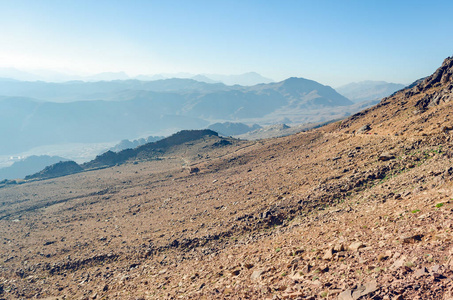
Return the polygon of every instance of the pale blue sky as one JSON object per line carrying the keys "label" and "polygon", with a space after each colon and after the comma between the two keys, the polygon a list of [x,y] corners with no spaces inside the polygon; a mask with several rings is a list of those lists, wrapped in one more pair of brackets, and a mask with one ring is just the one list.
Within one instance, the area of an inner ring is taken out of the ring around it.
{"label": "pale blue sky", "polygon": [[433,72],[447,56],[453,55],[452,19],[453,1],[412,1],[336,0],[293,1],[211,0],[207,1],[187,0],[174,1],[66,0],[0,0],[0,67],[14,67],[20,69],[51,69],[77,73],[97,73],[107,71],[124,71],[130,75],[181,72],[235,74],[254,71],[279,81],[292,76],[308,78],[333,86],[361,80],[383,80],[391,82],[408,83]]}

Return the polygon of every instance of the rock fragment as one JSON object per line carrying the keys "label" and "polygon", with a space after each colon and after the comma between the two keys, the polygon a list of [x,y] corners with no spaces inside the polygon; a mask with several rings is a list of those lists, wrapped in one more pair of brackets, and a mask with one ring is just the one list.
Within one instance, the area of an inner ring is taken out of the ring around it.
{"label": "rock fragment", "polygon": [[260,269],[262,270],[256,270],[252,272],[254,273],[252,273],[250,278],[252,279],[250,280],[256,280],[260,279],[261,276],[264,272],[264,270]]}
{"label": "rock fragment", "polygon": [[416,235],[415,235],[403,238],[403,243],[414,244],[412,243],[420,242],[422,240],[423,236],[424,235],[418,234]]}
{"label": "rock fragment", "polygon": [[384,152],[380,154],[378,159],[381,161],[387,161],[395,158],[396,157],[392,154],[388,152]]}
{"label": "rock fragment", "polygon": [[363,285],[360,286],[355,289],[348,289],[339,294],[338,299],[339,300],[355,300],[374,292],[378,289],[377,286],[377,282],[375,281],[371,281]]}
{"label": "rock fragment", "polygon": [[351,244],[350,244],[348,248],[352,251],[356,251],[362,248],[367,247],[361,242],[355,242]]}
{"label": "rock fragment", "polygon": [[365,133],[370,130],[371,130],[371,126],[368,124],[365,125],[361,127],[357,130],[357,133],[361,134]]}

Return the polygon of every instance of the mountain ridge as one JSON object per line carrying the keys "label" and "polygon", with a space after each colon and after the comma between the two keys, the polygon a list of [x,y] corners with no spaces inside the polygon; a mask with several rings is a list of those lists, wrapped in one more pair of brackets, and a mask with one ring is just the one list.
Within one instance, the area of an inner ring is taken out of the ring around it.
{"label": "mountain ridge", "polygon": [[390,95],[399,90],[403,89],[407,85],[395,83],[390,83],[383,81],[367,81],[355,82],[338,87],[336,89],[338,92],[354,102],[359,102],[371,100],[380,100],[385,97]]}
{"label": "mountain ridge", "polygon": [[[261,119],[268,118],[275,112],[289,115],[285,118],[291,119],[293,115],[303,112],[308,115],[310,110],[343,107],[353,104],[329,87],[306,79],[293,78],[277,83],[263,84],[250,87],[236,86],[229,87],[222,84],[213,84],[201,83],[191,79],[178,79],[143,82],[135,80],[91,83],[73,82],[62,84],[43,84],[54,88],[39,94],[36,89],[43,83],[25,83],[24,89],[21,82],[13,84],[7,83],[0,84],[0,94],[9,88],[11,93],[0,101],[0,134],[11,141],[0,148],[0,154],[12,154],[41,145],[74,142],[107,142],[118,141],[128,136],[141,136],[159,133],[166,130],[199,129],[206,127],[210,123],[221,121],[239,121],[251,118]],[[24,97],[33,95],[42,100],[49,94],[61,100],[67,95],[72,99],[85,100],[58,103],[47,101],[36,101]],[[320,118],[329,118],[327,114]],[[19,94],[26,95],[19,98]]]}

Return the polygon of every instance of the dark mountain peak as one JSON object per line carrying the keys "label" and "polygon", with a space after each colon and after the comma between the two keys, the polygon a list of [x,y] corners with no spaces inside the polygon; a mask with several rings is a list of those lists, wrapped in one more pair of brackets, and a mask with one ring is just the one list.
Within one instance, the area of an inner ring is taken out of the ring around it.
{"label": "dark mountain peak", "polygon": [[226,122],[222,123],[216,123],[212,124],[207,128],[213,130],[224,136],[231,136],[243,134],[257,129],[261,128],[261,126],[257,124],[249,125],[243,124],[245,123],[231,122]]}
{"label": "dark mountain peak", "polygon": [[56,156],[41,155],[41,156],[32,155],[24,159],[14,162],[11,166],[0,169],[0,179],[8,179],[23,178],[28,175],[33,174],[41,170],[47,166],[54,164],[61,161],[67,161],[68,159],[62,157]]}
{"label": "dark mountain peak", "polygon": [[453,56],[446,58],[443,62],[443,63],[432,75],[427,78],[420,84],[420,89],[421,87],[423,91],[432,87],[450,83],[450,84],[453,83]]}
{"label": "dark mountain peak", "polygon": [[163,148],[167,149],[167,148],[185,143],[203,138],[209,136],[218,136],[218,133],[212,130],[208,129],[204,129],[202,130],[183,130],[176,133],[170,136],[159,141],[153,143],[149,143],[138,147],[135,149],[138,151],[153,149]]}
{"label": "dark mountain peak", "polygon": [[82,167],[75,162],[73,161],[63,161],[56,163],[45,168],[41,171],[32,175],[28,176],[25,177],[26,180],[33,179],[43,179],[59,177],[76,173],[83,171]]}
{"label": "dark mountain peak", "polygon": [[417,111],[422,112],[429,108],[440,104],[449,102],[453,100],[453,57],[448,57],[443,62],[441,66],[431,75],[423,79],[420,79],[401,92],[404,92],[404,99],[406,99],[419,94],[423,95],[415,104]]}
{"label": "dark mountain peak", "polygon": [[116,153],[110,150],[98,156],[93,160],[82,165],[83,169],[91,169],[95,168],[113,166],[117,164],[121,164],[132,159],[148,159],[157,157],[159,153],[166,152],[169,148],[189,142],[201,139],[205,137],[214,136],[218,136],[217,132],[207,129],[203,130],[182,130],[168,137],[158,141],[149,143],[139,146],[134,149],[126,149]]}

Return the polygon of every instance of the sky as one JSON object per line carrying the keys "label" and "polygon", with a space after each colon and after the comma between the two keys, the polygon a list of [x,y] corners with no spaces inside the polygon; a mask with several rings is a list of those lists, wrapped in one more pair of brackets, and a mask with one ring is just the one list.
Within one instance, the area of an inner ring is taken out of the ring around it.
{"label": "sky", "polygon": [[123,71],[130,75],[186,72],[191,73],[239,74],[253,71],[278,81],[291,77],[302,77],[335,87],[352,82],[367,80],[380,80],[407,84],[432,73],[447,56],[453,56],[452,19],[453,1],[355,0],[274,1],[270,0],[158,0],[0,0],[0,68],[15,68],[23,70],[45,69],[81,75]]}

